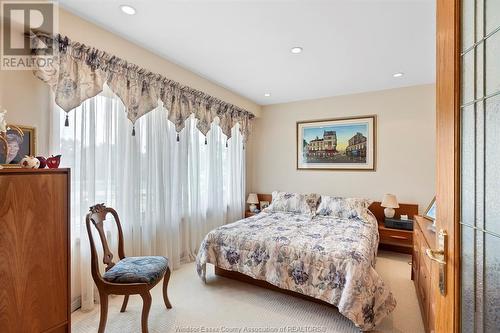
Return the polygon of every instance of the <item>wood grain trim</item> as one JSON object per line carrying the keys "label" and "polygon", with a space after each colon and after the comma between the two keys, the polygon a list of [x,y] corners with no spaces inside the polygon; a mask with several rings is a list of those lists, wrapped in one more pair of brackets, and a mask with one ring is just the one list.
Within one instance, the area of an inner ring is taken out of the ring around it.
{"label": "wood grain trim", "polygon": [[448,246],[445,250],[447,254],[447,295],[443,296],[437,291],[435,292],[436,306],[436,332],[460,332],[460,326],[460,242],[459,213],[460,201],[460,110],[459,106],[460,100],[460,23],[461,9],[459,0],[437,0],[436,49],[437,53],[436,74],[436,145],[437,149],[436,168],[436,200],[438,208],[436,222],[437,228],[447,230],[449,237]]}
{"label": "wood grain trim", "polygon": [[[72,305],[71,298],[71,275],[72,277],[71,270],[71,217],[71,169],[67,168],[62,169],[62,171],[66,173],[67,179],[67,187],[66,196],[67,210],[66,208],[67,216],[66,220],[68,224],[67,233],[68,240],[67,243],[67,256],[68,260],[67,265],[67,273],[68,279],[67,283],[68,289],[67,312],[68,318],[67,316],[67,321],[66,332],[71,333],[71,303]],[[57,170],[56,168],[51,170]]]}
{"label": "wood grain trim", "polygon": [[47,173],[69,173],[71,169],[67,168],[63,168],[51,169],[47,168],[41,169],[30,169],[18,167],[11,167],[13,168],[8,168],[0,169],[0,173],[3,174],[26,174]]}

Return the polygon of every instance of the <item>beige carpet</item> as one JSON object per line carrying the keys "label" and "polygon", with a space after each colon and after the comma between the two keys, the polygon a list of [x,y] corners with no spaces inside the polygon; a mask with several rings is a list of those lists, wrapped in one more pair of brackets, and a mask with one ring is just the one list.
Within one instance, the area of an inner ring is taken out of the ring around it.
{"label": "beige carpet", "polygon": [[[166,310],[161,295],[161,287],[157,286],[153,291],[153,303],[149,318],[150,333],[163,332],[308,332],[360,332],[353,324],[345,318],[334,308],[232,280],[214,276],[212,265],[207,274],[209,283],[203,284],[196,273],[194,264],[187,264],[172,273],[169,294],[173,309]],[[410,256],[389,252],[380,252],[376,268],[384,280],[391,288],[398,302],[396,310],[378,326],[376,332],[393,332],[410,333],[424,332],[414,286],[410,278]],[[114,333],[140,332],[140,319],[142,303],[140,296],[131,296],[126,313],[119,313],[122,297],[111,297],[106,332]],[[76,311],[72,316],[72,332],[77,333],[97,331],[99,316],[99,305],[91,312]]]}

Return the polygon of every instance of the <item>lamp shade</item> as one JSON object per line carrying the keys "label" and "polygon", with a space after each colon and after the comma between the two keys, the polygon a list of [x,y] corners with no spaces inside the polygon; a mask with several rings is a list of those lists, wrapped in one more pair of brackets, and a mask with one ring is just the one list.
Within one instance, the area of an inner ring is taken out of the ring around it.
{"label": "lamp shade", "polygon": [[258,204],[259,202],[257,194],[253,193],[250,193],[247,200],[247,203],[252,204]]}
{"label": "lamp shade", "polygon": [[387,208],[399,208],[399,207],[396,196],[392,194],[385,194],[382,201],[381,206]]}

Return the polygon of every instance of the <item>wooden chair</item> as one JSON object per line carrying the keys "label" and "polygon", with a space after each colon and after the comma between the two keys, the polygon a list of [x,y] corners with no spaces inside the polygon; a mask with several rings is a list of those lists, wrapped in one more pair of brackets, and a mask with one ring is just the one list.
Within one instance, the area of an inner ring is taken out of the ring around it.
{"label": "wooden chair", "polygon": [[[117,213],[114,209],[106,207],[104,204],[98,204],[89,208],[91,212],[86,215],[86,224],[91,250],[91,270],[93,279],[97,286],[100,297],[100,320],[98,332],[103,333],[105,329],[107,319],[108,303],[108,296],[112,294],[117,295],[125,295],[124,300],[120,312],[124,312],[128,303],[129,295],[138,294],[143,298],[143,305],[141,321],[142,333],[148,333],[148,317],[152,301],[150,291],[163,277],[163,299],[168,310],[172,307],[167,296],[167,291],[170,275],[170,271],[167,258],[163,257],[125,257],[123,235],[119,218]],[[104,221],[109,212],[115,219],[118,231],[118,255],[120,260],[116,263],[113,262],[113,255],[110,251],[104,230]],[[91,222],[96,228],[100,237],[104,253],[103,262],[106,266],[104,275],[100,275],[98,257],[91,229]]]}

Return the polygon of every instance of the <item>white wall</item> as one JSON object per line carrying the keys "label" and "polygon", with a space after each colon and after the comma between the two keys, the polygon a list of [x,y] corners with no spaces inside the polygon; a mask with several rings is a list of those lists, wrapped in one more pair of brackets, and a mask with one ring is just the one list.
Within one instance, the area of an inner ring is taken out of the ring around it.
{"label": "white wall", "polygon": [[[71,39],[87,44],[116,55],[140,66],[192,87],[253,112],[257,117],[260,113],[261,107],[257,104],[192,72],[162,58],[122,38],[60,8],[59,13],[59,30],[61,34],[66,35]],[[35,77],[31,71],[0,71],[0,106],[8,110],[7,121],[11,123],[37,127],[37,153],[44,155],[55,152],[49,152],[49,112],[52,102],[49,98],[49,90],[48,86]]]}
{"label": "white wall", "polygon": [[[298,192],[313,192],[325,194],[354,197],[364,197],[380,201],[384,193],[395,193],[401,203],[418,203],[420,211],[424,210],[435,194],[435,85],[424,85],[404,88],[273,105],[263,107],[261,117],[257,119],[247,149],[247,192],[270,193],[275,189]],[[323,119],[372,114],[377,115],[376,171],[326,171],[296,170],[296,121]]]}

